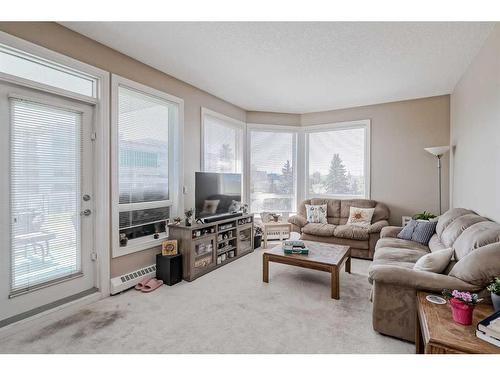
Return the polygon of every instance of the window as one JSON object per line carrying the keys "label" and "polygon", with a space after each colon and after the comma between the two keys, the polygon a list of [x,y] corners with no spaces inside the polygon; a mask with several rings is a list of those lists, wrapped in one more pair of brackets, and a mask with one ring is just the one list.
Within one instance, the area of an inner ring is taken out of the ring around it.
{"label": "window", "polygon": [[242,151],[243,137],[245,124],[239,121],[206,109],[202,107],[202,129],[203,133],[202,152],[202,169],[207,172],[213,172],[242,173]]}
{"label": "window", "polygon": [[164,93],[127,80],[123,78],[114,76],[113,81],[114,90],[113,111],[115,118],[116,163],[117,173],[116,187],[118,213],[115,217],[118,234],[115,238],[115,248],[120,247],[114,254],[122,255],[152,246],[149,242],[153,240],[159,241],[166,236],[166,220],[170,218],[177,209],[179,182],[177,161],[180,153],[179,144],[179,132],[182,101]]}
{"label": "window", "polygon": [[369,183],[369,121],[314,126],[306,129],[306,170],[307,182],[306,193],[307,197],[318,196],[332,196],[342,198],[356,197],[361,198],[368,198],[370,190]]}
{"label": "window", "polygon": [[249,153],[249,168],[250,172],[249,185],[249,199],[251,212],[258,213],[264,211],[282,212],[286,213],[296,211],[297,194],[296,183],[297,179],[296,168],[297,144],[297,132],[286,127],[274,126],[251,126],[248,131]]}
{"label": "window", "polygon": [[97,95],[97,81],[95,78],[70,68],[15,49],[0,44],[0,72],[60,89],[77,94],[95,98]]}

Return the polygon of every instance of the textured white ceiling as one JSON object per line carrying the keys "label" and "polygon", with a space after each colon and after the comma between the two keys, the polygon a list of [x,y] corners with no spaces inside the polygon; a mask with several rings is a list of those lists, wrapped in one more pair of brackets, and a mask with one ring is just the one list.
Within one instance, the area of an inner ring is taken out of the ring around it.
{"label": "textured white ceiling", "polygon": [[342,108],[445,94],[449,94],[493,28],[494,23],[427,23],[423,22],[413,23],[312,22],[296,23],[267,22],[263,23],[183,22],[61,22],[65,26],[160,70],[247,110],[296,113],[301,113]]}

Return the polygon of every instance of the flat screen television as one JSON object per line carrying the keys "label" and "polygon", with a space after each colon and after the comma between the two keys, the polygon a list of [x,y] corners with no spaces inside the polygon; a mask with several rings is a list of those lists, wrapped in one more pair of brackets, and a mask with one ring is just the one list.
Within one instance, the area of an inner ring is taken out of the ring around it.
{"label": "flat screen television", "polygon": [[222,173],[196,172],[195,177],[195,215],[197,219],[201,219],[221,215],[228,214],[240,211],[242,191],[241,174],[235,173]]}

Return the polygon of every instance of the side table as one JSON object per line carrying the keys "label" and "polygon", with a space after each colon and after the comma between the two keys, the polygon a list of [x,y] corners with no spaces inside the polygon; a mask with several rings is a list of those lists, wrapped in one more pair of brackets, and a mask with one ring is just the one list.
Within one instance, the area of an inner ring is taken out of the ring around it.
{"label": "side table", "polygon": [[267,248],[267,240],[280,240],[282,241],[290,238],[291,228],[291,224],[283,222],[268,222],[263,224],[263,248]]}

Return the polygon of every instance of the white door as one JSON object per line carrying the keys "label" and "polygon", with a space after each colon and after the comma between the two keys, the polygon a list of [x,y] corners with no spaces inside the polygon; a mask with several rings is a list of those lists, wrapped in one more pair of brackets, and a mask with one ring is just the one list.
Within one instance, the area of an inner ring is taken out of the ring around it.
{"label": "white door", "polygon": [[0,326],[18,315],[93,289],[96,285],[95,263],[91,259],[94,239],[93,174],[92,130],[94,109],[92,105],[15,85],[0,82],[0,169],[2,176],[0,183]]}

